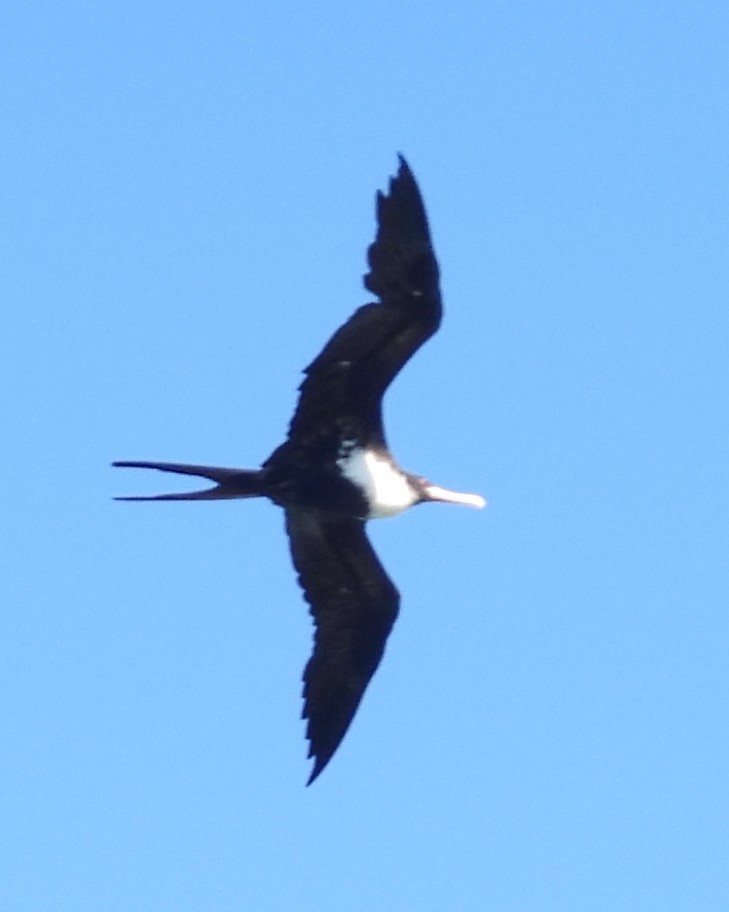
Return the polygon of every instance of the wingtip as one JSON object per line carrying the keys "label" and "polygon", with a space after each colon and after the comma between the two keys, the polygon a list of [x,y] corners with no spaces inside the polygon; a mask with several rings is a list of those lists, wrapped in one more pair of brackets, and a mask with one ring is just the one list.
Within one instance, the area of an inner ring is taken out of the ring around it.
{"label": "wingtip", "polygon": [[323,761],[323,762],[317,759],[312,770],[310,775],[306,783],[306,787],[309,787],[316,780],[323,770],[327,764],[328,760]]}
{"label": "wingtip", "polygon": [[401,152],[397,152],[398,164],[398,177],[402,177],[406,175],[413,177],[412,171],[406,158]]}
{"label": "wingtip", "polygon": [[313,783],[319,774],[313,771],[312,772],[306,782],[305,785],[307,788],[313,784]]}

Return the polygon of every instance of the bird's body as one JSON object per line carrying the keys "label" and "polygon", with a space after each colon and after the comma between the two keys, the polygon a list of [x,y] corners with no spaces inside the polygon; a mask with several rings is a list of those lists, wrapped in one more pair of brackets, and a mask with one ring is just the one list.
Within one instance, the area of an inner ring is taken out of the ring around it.
{"label": "bird's body", "polygon": [[438,329],[442,314],[438,271],[421,196],[410,169],[401,156],[398,175],[391,180],[388,195],[377,195],[378,233],[368,252],[370,270],[365,277],[365,285],[380,301],[363,305],[332,337],[306,371],[287,438],[256,471],[172,463],[128,461],[113,463],[125,467],[147,468],[208,478],[217,486],[199,492],[119,499],[128,500],[208,500],[265,496],[284,509],[293,562],[316,624],[315,647],[304,673],[304,715],[314,766],[309,783],[321,772],[341,742],[380,659],[399,608],[399,593],[385,572],[365,535],[365,521],[394,515],[418,503],[437,500],[483,507],[481,496],[448,491],[401,469],[387,450],[381,408],[384,391],[411,355]]}

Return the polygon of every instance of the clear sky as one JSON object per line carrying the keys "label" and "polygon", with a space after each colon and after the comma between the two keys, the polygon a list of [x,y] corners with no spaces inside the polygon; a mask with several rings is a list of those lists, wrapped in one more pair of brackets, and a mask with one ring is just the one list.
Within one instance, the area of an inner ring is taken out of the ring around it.
{"label": "clear sky", "polygon": [[[3,562],[0,625],[0,908],[9,912],[404,912],[616,912],[713,912],[729,908],[729,367],[729,10],[725,2],[522,2],[132,3],[10,3],[2,13],[0,185],[0,373]],[[329,768],[309,790],[299,680],[313,631],[290,565],[280,512],[266,503],[120,504],[111,495],[175,490],[174,478],[108,468],[112,459],[164,459],[255,467],[283,438],[302,370],[335,328],[367,297],[360,282],[374,226],[373,197],[396,169],[396,151],[406,154],[423,190],[442,271],[446,315],[441,331],[410,364],[385,401],[390,443],[405,468],[490,499],[486,512],[433,505],[370,527],[379,554],[403,594],[401,615],[355,723]]]}

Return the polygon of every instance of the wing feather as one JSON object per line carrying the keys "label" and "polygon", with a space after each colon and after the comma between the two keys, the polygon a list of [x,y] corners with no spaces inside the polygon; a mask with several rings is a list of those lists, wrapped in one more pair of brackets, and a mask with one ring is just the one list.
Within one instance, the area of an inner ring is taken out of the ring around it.
{"label": "wing feather", "polygon": [[308,785],[320,774],[340,744],[353,718],[367,686],[382,658],[386,641],[398,613],[399,593],[385,572],[365,534],[363,522],[300,508],[287,508],[286,523],[294,566],[316,625],[314,649],[303,675],[303,718],[307,720],[307,735],[314,764]]}
{"label": "wing feather", "polygon": [[409,358],[439,327],[442,315],[438,265],[432,246],[427,218],[420,191],[407,163],[401,156],[397,177],[391,178],[388,194],[377,194],[377,232],[375,240],[368,250],[369,271],[364,278],[365,287],[379,298],[379,303],[365,304],[331,337],[315,360],[306,369],[298,404],[289,428],[289,442],[295,445],[309,445],[312,435],[332,433],[357,439],[364,443],[385,443],[381,412],[381,401],[385,390]]}

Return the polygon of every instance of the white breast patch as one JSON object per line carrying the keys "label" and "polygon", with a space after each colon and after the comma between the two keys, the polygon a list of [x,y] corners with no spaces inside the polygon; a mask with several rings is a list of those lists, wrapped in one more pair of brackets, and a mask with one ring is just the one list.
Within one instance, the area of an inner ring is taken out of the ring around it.
{"label": "white breast patch", "polygon": [[394,468],[391,463],[372,452],[356,447],[337,460],[337,464],[348,479],[362,488],[370,505],[369,519],[394,516],[411,506],[418,500],[417,495],[410,486],[405,476]]}

